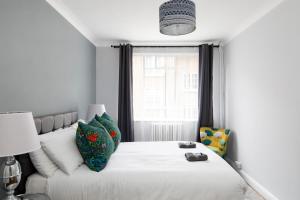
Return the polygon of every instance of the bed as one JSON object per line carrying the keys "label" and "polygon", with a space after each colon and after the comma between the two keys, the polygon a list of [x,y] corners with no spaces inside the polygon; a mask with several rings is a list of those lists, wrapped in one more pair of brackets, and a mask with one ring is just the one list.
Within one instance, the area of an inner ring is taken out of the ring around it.
{"label": "bed", "polygon": [[[121,143],[116,151],[111,157],[105,169],[98,173],[92,171],[84,164],[75,170],[71,175],[67,175],[58,169],[53,176],[47,179],[36,172],[27,177],[26,182],[26,193],[45,193],[49,195],[52,200],[66,200],[70,199],[75,200],[244,200],[244,195],[247,185],[237,172],[219,156],[200,143],[197,143],[197,149],[182,149],[178,148],[178,142],[134,142],[130,143]],[[185,159],[184,152],[201,152],[208,155],[208,161],[202,162],[189,162]]]}
{"label": "bed", "polygon": [[[69,112],[60,113],[36,117],[34,117],[35,125],[36,125],[37,133],[40,135],[48,133],[57,130],[69,127],[73,124],[77,123],[78,119],[78,112],[74,111]],[[29,176],[37,172],[31,161],[28,153],[24,154],[15,156],[15,157],[19,162],[21,166],[22,175],[21,177],[21,181],[19,185],[15,190],[15,194],[24,194],[26,191],[25,187],[27,179]]]}

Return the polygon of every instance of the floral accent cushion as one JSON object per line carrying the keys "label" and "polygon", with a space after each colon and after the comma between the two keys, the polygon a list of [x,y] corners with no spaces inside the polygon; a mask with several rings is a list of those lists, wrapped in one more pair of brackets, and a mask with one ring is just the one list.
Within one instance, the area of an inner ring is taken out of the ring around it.
{"label": "floral accent cushion", "polygon": [[81,122],[78,122],[78,126],[76,134],[76,143],[86,165],[92,170],[98,172],[104,169],[109,160],[111,155],[114,151],[114,143],[112,139],[104,127],[96,127],[85,124]]}
{"label": "floral accent cushion", "polygon": [[93,119],[87,124],[94,127],[103,128],[106,130],[106,128],[99,122],[94,118],[95,119]]}
{"label": "floral accent cushion", "polygon": [[114,122],[113,118],[105,112],[101,115],[101,118],[103,118],[110,121]]}
{"label": "floral accent cushion", "polygon": [[200,134],[201,142],[216,153],[222,157],[223,157],[226,155],[227,149],[227,145],[230,134],[230,130],[228,129],[219,129],[213,128],[203,127],[201,128],[200,129]]}
{"label": "floral accent cushion", "polygon": [[121,140],[121,133],[117,125],[114,121],[107,120],[103,115],[100,118],[97,114],[95,117],[95,118],[101,125],[105,127],[105,128],[108,132],[112,138],[115,144],[115,150],[116,150]]}

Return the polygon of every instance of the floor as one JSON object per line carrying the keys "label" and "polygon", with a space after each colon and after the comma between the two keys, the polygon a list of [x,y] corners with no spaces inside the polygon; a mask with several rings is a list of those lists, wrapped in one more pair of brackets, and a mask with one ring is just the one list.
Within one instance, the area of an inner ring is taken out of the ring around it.
{"label": "floor", "polygon": [[249,186],[246,192],[245,199],[246,200],[266,200],[262,197],[254,190]]}
{"label": "floor", "polygon": [[[248,187],[245,193],[245,200],[265,200],[261,195],[256,192],[253,188],[248,185]],[[226,160],[228,163],[230,165],[235,169],[234,165],[231,163],[234,163],[230,160]]]}

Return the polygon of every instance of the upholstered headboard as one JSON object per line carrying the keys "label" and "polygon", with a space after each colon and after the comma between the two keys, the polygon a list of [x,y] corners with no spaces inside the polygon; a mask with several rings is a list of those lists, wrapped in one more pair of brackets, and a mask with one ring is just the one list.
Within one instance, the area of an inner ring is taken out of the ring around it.
{"label": "upholstered headboard", "polygon": [[[37,131],[39,135],[42,134],[48,133],[56,130],[59,129],[68,127],[78,121],[78,113],[76,112],[69,112],[67,113],[57,114],[53,115],[49,115],[40,117],[36,117],[34,118]],[[30,159],[29,154],[22,154],[24,155],[20,155],[16,156],[16,158],[20,163],[22,171],[22,176],[21,181],[17,189],[16,190],[16,194],[21,194],[25,193],[25,187],[27,179],[29,176],[36,172],[36,170],[33,165]]]}

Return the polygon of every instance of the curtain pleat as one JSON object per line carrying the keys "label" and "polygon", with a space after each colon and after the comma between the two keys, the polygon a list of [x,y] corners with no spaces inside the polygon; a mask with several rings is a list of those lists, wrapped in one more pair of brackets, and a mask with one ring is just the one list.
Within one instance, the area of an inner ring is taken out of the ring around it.
{"label": "curtain pleat", "polygon": [[223,62],[223,48],[221,44],[218,48],[214,48],[213,63],[213,124],[214,128],[225,128],[225,70]]}
{"label": "curtain pleat", "polygon": [[134,141],[133,117],[133,103],[132,99],[133,93],[133,88],[132,65],[132,45],[129,44],[125,45],[120,45],[119,54],[119,86],[118,109],[118,125],[122,135],[121,142],[130,142]]}
{"label": "curtain pleat", "polygon": [[198,109],[199,114],[197,134],[197,141],[200,141],[200,136],[199,132],[200,128],[204,126],[211,127],[213,126],[213,71],[213,45],[204,44],[199,46],[199,81],[198,96],[199,94],[198,101]]}

